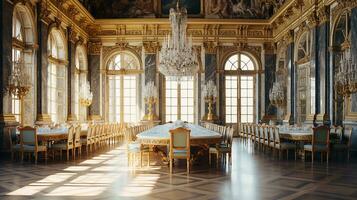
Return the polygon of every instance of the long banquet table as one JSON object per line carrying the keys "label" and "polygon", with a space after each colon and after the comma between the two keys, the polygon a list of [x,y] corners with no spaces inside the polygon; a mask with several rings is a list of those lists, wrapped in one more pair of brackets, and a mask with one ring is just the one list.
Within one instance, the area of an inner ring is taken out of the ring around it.
{"label": "long banquet table", "polygon": [[[137,139],[140,143],[148,145],[168,145],[170,141],[169,129],[170,130],[176,128],[174,124],[172,123],[167,123],[169,124],[159,125],[154,127],[137,135]],[[218,133],[205,128],[201,126],[187,123],[185,123],[185,128],[190,129],[191,131],[190,139],[191,145],[198,145],[213,144],[220,143],[222,135]]]}
{"label": "long banquet table", "polygon": [[298,141],[311,141],[313,133],[311,128],[279,128],[279,133],[280,137],[287,140]]}

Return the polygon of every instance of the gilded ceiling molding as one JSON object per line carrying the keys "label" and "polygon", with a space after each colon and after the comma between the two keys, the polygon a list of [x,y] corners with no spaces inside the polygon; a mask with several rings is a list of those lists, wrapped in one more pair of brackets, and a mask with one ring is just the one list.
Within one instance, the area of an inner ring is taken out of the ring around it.
{"label": "gilded ceiling molding", "polygon": [[78,40],[78,34],[74,29],[73,31],[72,27],[68,27],[67,29],[69,34],[69,41],[73,43],[74,45]]}
{"label": "gilded ceiling molding", "polygon": [[146,54],[156,54],[160,47],[159,43],[156,41],[144,41],[143,44],[144,50]]}
{"label": "gilded ceiling molding", "polygon": [[205,51],[205,54],[216,54],[217,52],[217,48],[218,44],[216,42],[212,41],[205,41],[207,42],[203,42],[203,46]]}
{"label": "gilded ceiling molding", "polygon": [[97,41],[89,41],[88,44],[88,53],[91,55],[100,55],[101,50],[102,46],[102,43]]}
{"label": "gilded ceiling molding", "polygon": [[352,8],[357,7],[357,1],[355,0],[337,0],[338,4],[333,10],[332,14],[332,18],[334,21],[333,25],[334,23],[335,25],[336,20],[338,20],[338,17],[346,10],[350,13],[352,9]]}
{"label": "gilded ceiling molding", "polygon": [[330,19],[330,10],[328,6],[324,6],[320,8],[319,8],[317,12],[317,16],[319,24],[320,25],[324,23],[327,23]]}
{"label": "gilded ceiling molding", "polygon": [[299,29],[296,33],[295,42],[297,45],[299,41],[300,41],[301,37],[304,33],[310,32],[310,29],[306,22],[304,22],[300,24]]}
{"label": "gilded ceiling molding", "polygon": [[308,24],[309,28],[313,28],[319,25],[319,21],[320,23],[321,21],[319,18],[318,14],[316,12],[312,12],[309,16],[308,14],[307,21],[307,26]]}
{"label": "gilded ceiling molding", "polygon": [[265,54],[276,54],[276,45],[273,43],[264,43],[264,46],[263,44]]}
{"label": "gilded ceiling molding", "polygon": [[288,31],[283,37],[284,42],[288,45],[289,44],[293,43],[294,41],[294,36],[292,32],[293,31]]}

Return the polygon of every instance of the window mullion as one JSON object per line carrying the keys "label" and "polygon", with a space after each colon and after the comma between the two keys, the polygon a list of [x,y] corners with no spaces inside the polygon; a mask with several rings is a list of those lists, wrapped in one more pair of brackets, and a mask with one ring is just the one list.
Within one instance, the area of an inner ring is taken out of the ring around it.
{"label": "window mullion", "polygon": [[120,103],[120,122],[123,123],[124,123],[124,76],[122,75],[120,75],[120,101],[119,99]]}
{"label": "window mullion", "polygon": [[178,105],[177,107],[178,109],[177,114],[178,112],[177,116],[178,114],[177,119],[180,120],[181,120],[181,84],[179,83],[177,83],[177,89],[178,87],[177,91],[178,101]]}

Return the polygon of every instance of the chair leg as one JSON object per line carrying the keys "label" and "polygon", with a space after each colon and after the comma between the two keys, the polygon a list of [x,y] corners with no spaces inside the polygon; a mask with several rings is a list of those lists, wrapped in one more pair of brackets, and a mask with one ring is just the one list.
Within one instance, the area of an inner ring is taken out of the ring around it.
{"label": "chair leg", "polygon": [[47,157],[48,159],[47,154],[47,150],[44,152],[45,156],[45,162],[47,165]]}
{"label": "chair leg", "polygon": [[37,164],[38,154],[38,152],[34,152],[35,162],[35,164]]}
{"label": "chair leg", "polygon": [[295,162],[297,159],[297,149],[294,150],[295,158]]}
{"label": "chair leg", "polygon": [[211,153],[209,153],[209,165],[211,165]]}
{"label": "chair leg", "polygon": [[314,161],[314,152],[312,150],[312,165]]}
{"label": "chair leg", "polygon": [[326,157],[327,160],[326,159],[327,163],[328,165],[329,161],[329,152],[326,152],[327,156],[327,159]]}
{"label": "chair leg", "polygon": [[[69,149],[67,149],[67,161],[69,161]],[[73,148],[72,151],[73,153]]]}
{"label": "chair leg", "polygon": [[140,155],[140,168],[142,168],[143,158],[143,152],[141,150]]}
{"label": "chair leg", "polygon": [[289,158],[288,159],[289,154],[289,149],[285,150],[287,151],[287,161]]}
{"label": "chair leg", "polygon": [[190,172],[190,162],[188,158],[187,160],[187,174],[191,173]]}
{"label": "chair leg", "polygon": [[173,169],[173,159],[171,158],[169,159],[170,165],[170,174],[172,174],[172,169],[173,171],[172,167]]}

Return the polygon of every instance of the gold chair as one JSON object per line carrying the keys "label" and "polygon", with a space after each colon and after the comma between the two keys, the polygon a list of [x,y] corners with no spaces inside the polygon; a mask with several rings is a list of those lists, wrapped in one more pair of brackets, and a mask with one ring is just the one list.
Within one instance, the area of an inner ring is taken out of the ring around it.
{"label": "gold chair", "polygon": [[312,142],[313,143],[304,145],[304,156],[305,156],[307,151],[311,152],[312,156],[312,164],[314,160],[314,153],[316,152],[320,152],[321,154],[321,160],[323,160],[323,156],[322,158],[323,153],[326,153],[327,162],[328,164],[329,158],[330,145],[329,138],[329,131],[330,131],[329,127],[325,126],[321,126],[319,127],[313,128],[313,133]]}
{"label": "gold chair", "polygon": [[287,158],[288,160],[289,150],[294,150],[295,155],[295,159],[296,161],[297,153],[297,149],[296,144],[288,142],[283,142],[280,137],[279,130],[278,128],[275,128],[274,135],[274,141],[275,141],[274,145],[274,149],[278,150],[279,155],[278,156],[280,160],[281,155],[281,151],[282,151],[286,150],[287,156]]}
{"label": "gold chair", "polygon": [[72,153],[73,151],[73,159],[75,159],[76,155],[76,151],[78,148],[78,156],[81,157],[81,146],[82,148],[81,139],[81,126],[79,125],[75,128],[74,139],[74,147]]}
{"label": "gold chair", "polygon": [[332,145],[333,152],[334,151],[346,151],[347,153],[347,159],[350,160],[350,155],[352,140],[352,129],[350,128],[345,128],[344,132],[341,139],[341,143],[335,144]]}
{"label": "gold chair", "polygon": [[231,157],[232,145],[234,129],[232,127],[228,127],[226,136],[223,139],[223,143],[219,144],[218,144],[214,147],[210,147],[209,150],[209,163],[211,166],[211,154],[215,154],[216,156],[216,165],[218,168],[219,161],[222,154],[228,155],[229,157],[229,162],[231,162]]}
{"label": "gold chair", "polygon": [[173,159],[177,158],[178,159],[186,159],[187,169],[187,173],[190,173],[190,133],[191,131],[182,127],[180,127],[169,131],[170,133],[170,142],[169,155],[170,169],[170,173],[172,173],[173,163]]}
{"label": "gold chair", "polygon": [[86,153],[88,157],[89,150],[91,153],[92,151],[92,147],[93,141],[92,137],[93,131],[93,126],[91,125],[89,125],[87,130],[87,134],[86,137],[81,139],[81,145],[86,147]]}
{"label": "gold chair", "polygon": [[137,155],[139,154],[140,162],[140,167],[142,167],[143,159],[143,154],[145,153],[147,154],[148,166],[150,165],[150,149],[148,146],[144,146],[140,143],[139,142],[135,142],[136,136],[139,132],[140,128],[140,126],[135,126],[128,129],[126,130],[130,133],[127,134],[131,135],[130,141],[128,141],[127,149],[128,157],[128,165],[131,166],[136,166]]}
{"label": "gold chair", "polygon": [[75,130],[73,126],[71,126],[68,130],[68,135],[67,139],[65,143],[61,143],[53,144],[52,146],[53,152],[58,151],[60,152],[60,158],[62,161],[62,151],[66,151],[67,161],[69,160],[69,152],[71,149],[73,153],[74,145],[74,134]]}
{"label": "gold chair", "polygon": [[47,161],[47,146],[43,145],[38,145],[37,132],[37,130],[38,129],[27,126],[28,127],[21,128],[20,131],[20,139],[21,151],[20,149],[21,155],[21,161],[23,161],[24,155],[24,153],[34,153],[35,158],[35,162],[37,165],[38,156],[38,152],[44,152],[45,156],[45,160]]}

